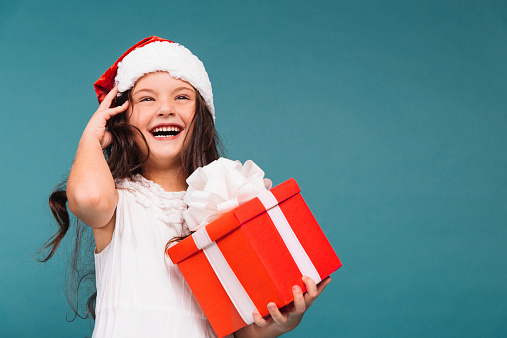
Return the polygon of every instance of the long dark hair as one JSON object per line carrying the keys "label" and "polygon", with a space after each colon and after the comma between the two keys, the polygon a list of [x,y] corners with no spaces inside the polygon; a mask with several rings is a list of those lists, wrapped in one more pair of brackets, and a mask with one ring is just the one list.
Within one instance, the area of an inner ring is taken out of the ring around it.
{"label": "long dark hair", "polygon": [[[69,258],[70,262],[67,276],[68,284],[66,297],[75,315],[69,321],[73,320],[77,317],[95,319],[95,306],[97,293],[95,287],[95,273],[93,261],[94,242],[91,228],[82,223],[79,219],[75,218],[75,238],[72,253]],[[105,126],[112,136],[112,142],[103,151],[113,178],[118,179],[130,179],[137,174],[143,174],[142,166],[149,156],[149,150],[146,140],[140,131],[128,123],[126,112],[113,116]],[[213,118],[204,100],[196,89],[196,102],[195,113],[184,141],[180,156],[182,165],[181,172],[182,177],[187,178],[197,168],[208,164],[222,156],[225,152],[215,127]],[[66,179],[55,188],[49,198],[49,205],[58,227],[57,232],[40,248],[38,261],[45,262],[52,258],[55,252],[70,228],[71,218],[67,208]],[[131,89],[117,97],[113,105],[119,106],[129,100],[132,107]],[[86,312],[81,315],[79,306],[80,302],[80,292],[84,288],[90,295],[86,302]],[[140,148],[136,143],[134,137],[135,133],[141,135],[148,150],[147,154],[143,154]]]}

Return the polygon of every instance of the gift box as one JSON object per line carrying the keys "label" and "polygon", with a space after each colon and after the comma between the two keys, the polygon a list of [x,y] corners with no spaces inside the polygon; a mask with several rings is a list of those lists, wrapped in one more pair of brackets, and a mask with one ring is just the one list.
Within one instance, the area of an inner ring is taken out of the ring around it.
{"label": "gift box", "polygon": [[306,287],[302,282],[302,276],[309,276],[317,283],[338,269],[342,264],[300,194],[300,189],[295,180],[291,179],[263,193],[226,213],[167,250],[169,257],[178,266],[215,331],[221,338],[253,322],[252,311],[257,310],[263,316],[268,315],[267,304],[274,301],[279,309],[293,301],[292,286],[299,285],[304,292]]}

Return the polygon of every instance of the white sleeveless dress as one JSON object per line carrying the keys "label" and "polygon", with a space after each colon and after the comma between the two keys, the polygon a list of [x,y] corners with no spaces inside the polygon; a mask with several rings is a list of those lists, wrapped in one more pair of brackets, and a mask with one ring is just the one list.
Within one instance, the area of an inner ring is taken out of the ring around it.
{"label": "white sleeveless dress", "polygon": [[119,199],[116,211],[116,225],[111,242],[103,251],[95,255],[96,282],[97,290],[96,317],[93,338],[164,337],[217,337],[178,268],[167,259],[164,251],[167,241],[174,237],[189,233],[183,222],[182,212],[187,208],[183,200],[185,192],[167,192],[155,183],[137,175],[134,181],[122,180],[117,182]]}

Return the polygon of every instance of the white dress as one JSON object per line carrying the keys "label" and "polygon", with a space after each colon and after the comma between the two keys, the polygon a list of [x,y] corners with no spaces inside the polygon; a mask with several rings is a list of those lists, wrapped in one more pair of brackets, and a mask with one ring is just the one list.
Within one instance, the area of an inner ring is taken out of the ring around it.
{"label": "white dress", "polygon": [[164,337],[217,337],[176,265],[172,264],[165,254],[165,245],[172,238],[189,232],[183,223],[182,212],[187,208],[183,200],[185,192],[166,192],[158,185],[138,175],[134,181],[122,180],[117,182],[119,199],[116,211],[116,224],[111,242],[103,251],[95,255],[97,296],[95,325],[93,333],[93,338]]}

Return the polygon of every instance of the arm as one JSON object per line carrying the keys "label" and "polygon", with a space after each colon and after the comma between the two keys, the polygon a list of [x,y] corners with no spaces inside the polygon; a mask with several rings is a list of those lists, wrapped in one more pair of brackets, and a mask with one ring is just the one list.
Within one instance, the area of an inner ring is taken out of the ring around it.
{"label": "arm", "polygon": [[86,224],[94,228],[100,228],[106,225],[112,219],[118,198],[113,178],[102,151],[111,141],[111,135],[106,130],[106,123],[113,116],[127,109],[128,101],[124,105],[113,108],[109,108],[117,92],[115,87],[105,98],[90,120],[84,131],[80,141],[74,162],[69,175],[67,186],[67,194],[69,210]]}
{"label": "arm", "polygon": [[308,291],[304,294],[299,286],[294,286],[293,289],[294,302],[281,312],[277,307],[276,304],[271,302],[267,306],[271,317],[267,319],[262,318],[258,312],[253,313],[255,323],[249,325],[235,332],[234,335],[237,338],[267,338],[278,337],[296,328],[300,323],[305,312],[321,293],[330,282],[332,278],[328,277],[317,285],[310,277],[303,277],[303,281]]}

